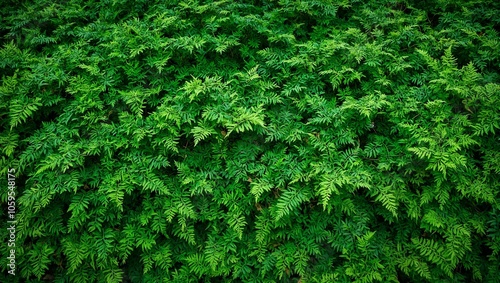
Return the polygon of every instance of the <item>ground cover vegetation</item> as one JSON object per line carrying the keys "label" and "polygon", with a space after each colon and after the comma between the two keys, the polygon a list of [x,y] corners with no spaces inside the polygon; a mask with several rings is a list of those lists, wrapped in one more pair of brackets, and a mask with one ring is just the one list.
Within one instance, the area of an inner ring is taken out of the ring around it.
{"label": "ground cover vegetation", "polygon": [[[16,276],[7,275],[7,243],[2,245],[0,282],[473,282],[499,282],[500,274],[500,83],[500,1],[304,0],[256,1],[128,1],[122,0],[16,1],[2,1],[0,12],[0,156],[2,219],[7,219],[7,173],[10,167],[16,169]],[[0,234],[3,240],[10,236],[4,220]]]}

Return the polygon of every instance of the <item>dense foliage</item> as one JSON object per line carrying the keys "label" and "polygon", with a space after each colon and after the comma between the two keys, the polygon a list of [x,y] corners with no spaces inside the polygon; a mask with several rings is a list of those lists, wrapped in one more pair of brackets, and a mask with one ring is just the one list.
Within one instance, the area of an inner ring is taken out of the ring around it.
{"label": "dense foliage", "polygon": [[[7,169],[16,168],[17,214],[16,276],[7,275],[8,244],[2,245],[0,282],[439,282],[500,282],[500,36],[500,1],[303,0],[233,1],[127,1],[123,0],[3,1],[0,17],[0,151],[2,219],[7,219]],[[0,236],[7,240],[9,231],[4,220]]]}

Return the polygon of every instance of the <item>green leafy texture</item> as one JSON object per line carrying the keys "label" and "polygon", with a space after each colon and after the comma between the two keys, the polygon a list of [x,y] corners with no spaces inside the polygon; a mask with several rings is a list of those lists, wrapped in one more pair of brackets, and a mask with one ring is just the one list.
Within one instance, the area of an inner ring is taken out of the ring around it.
{"label": "green leafy texture", "polygon": [[[325,1],[319,0],[283,1],[65,1],[30,0],[22,3],[8,0],[0,11],[0,168],[2,189],[15,183],[16,211],[16,277],[6,277],[8,259],[2,256],[0,282],[369,282],[497,282],[500,263],[500,144],[499,5],[494,1]],[[4,208],[13,200],[7,188],[0,195]],[[3,222],[0,237],[9,238],[8,223]],[[15,182],[7,180],[10,167],[15,169]],[[4,244],[2,254],[10,254],[10,247]]]}

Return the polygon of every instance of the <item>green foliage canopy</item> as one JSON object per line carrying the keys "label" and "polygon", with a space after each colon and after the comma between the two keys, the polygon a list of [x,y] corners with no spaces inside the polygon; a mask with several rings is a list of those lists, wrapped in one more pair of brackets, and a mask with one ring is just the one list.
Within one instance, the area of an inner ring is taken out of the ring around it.
{"label": "green foliage canopy", "polygon": [[[7,1],[1,10],[0,41],[0,170],[3,177],[11,167],[17,170],[17,282],[364,282],[499,282],[500,250],[500,68],[500,5],[494,1],[396,1],[392,0],[168,1],[56,1],[36,0],[27,2]],[[3,222],[0,234],[5,240],[9,234]],[[2,204],[7,202],[7,190],[1,189]],[[1,256],[1,269],[6,271],[7,258]],[[1,275],[1,283],[15,278]],[[2,255],[10,249],[3,244]],[[0,183],[6,189],[6,177]]]}

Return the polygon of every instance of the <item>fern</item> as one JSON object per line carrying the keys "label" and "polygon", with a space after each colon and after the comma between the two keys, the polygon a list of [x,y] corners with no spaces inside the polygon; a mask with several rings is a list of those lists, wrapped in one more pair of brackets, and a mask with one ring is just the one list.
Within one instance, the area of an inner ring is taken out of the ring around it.
{"label": "fern", "polygon": [[[49,281],[60,282],[330,282],[497,282],[500,249],[498,193],[500,108],[498,15],[500,6],[492,1],[440,1],[429,3],[378,0],[370,1],[204,1],[110,1],[92,4],[72,0],[64,4],[33,0],[22,5],[9,1],[0,12],[0,70],[0,168],[4,190],[0,196],[5,208],[16,207],[16,247],[4,246],[8,255],[15,247],[16,277],[9,275],[10,260],[3,256],[1,282]],[[0,234],[10,240],[9,223],[4,222]]]}

